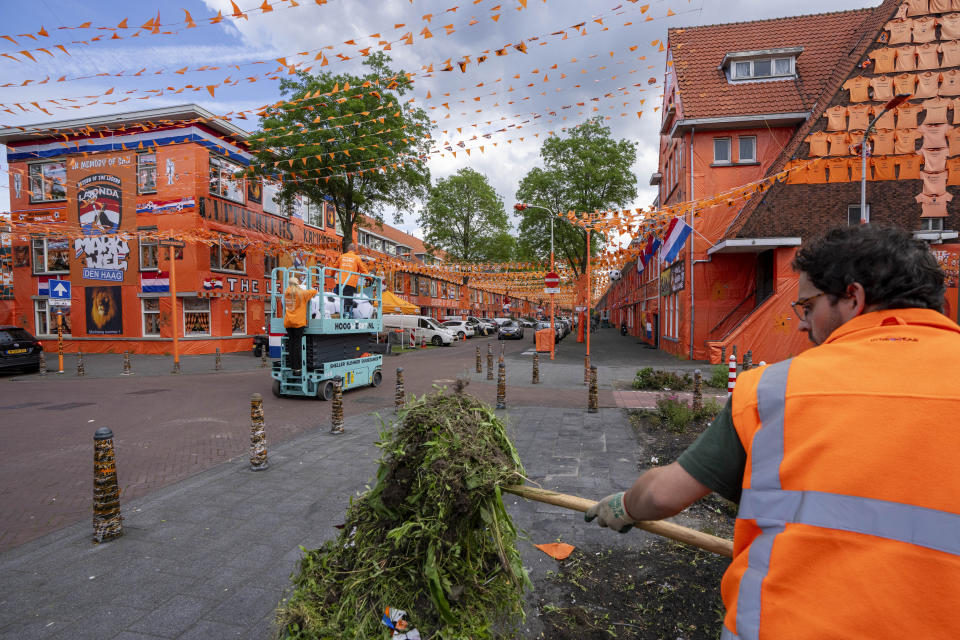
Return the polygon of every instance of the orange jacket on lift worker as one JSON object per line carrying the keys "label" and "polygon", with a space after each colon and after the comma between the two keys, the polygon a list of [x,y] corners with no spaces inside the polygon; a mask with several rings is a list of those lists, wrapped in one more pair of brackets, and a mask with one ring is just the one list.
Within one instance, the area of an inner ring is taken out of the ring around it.
{"label": "orange jacket on lift worker", "polygon": [[742,373],[729,403],[694,444],[674,463],[642,474],[628,491],[609,495],[587,511],[587,519],[624,532],[637,521],[670,517],[713,490],[739,503],[734,536],[734,556],[720,586],[726,609],[722,640],[855,638],[884,639],[955,639],[960,629],[960,474],[956,474],[956,453],[960,448],[960,395],[955,374],[960,371],[960,326],[942,314],[945,278],[929,248],[905,230],[861,225],[839,228],[800,249],[793,264],[800,276],[794,309],[815,347],[786,361]]}
{"label": "orange jacket on lift worker", "polygon": [[300,286],[299,278],[294,274],[288,276],[288,285],[284,292],[284,324],[287,334],[288,367],[293,370],[295,375],[299,375],[302,367],[302,339],[307,321],[307,312],[310,299],[318,293],[316,289],[307,289]]}

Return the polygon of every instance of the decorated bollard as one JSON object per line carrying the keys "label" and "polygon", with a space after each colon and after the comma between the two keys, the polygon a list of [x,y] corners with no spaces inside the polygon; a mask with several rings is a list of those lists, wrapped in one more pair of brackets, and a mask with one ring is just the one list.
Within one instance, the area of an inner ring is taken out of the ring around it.
{"label": "decorated bollard", "polygon": [[338,377],[334,379],[334,392],[332,404],[332,421],[331,434],[341,434],[345,431],[343,427],[344,421],[342,391],[342,378]]}
{"label": "decorated bollard", "polygon": [[734,359],[738,361],[737,356],[738,356],[737,345],[733,344],[735,345],[732,345],[731,354]]}
{"label": "decorated bollard", "polygon": [[251,395],[251,428],[250,461],[251,470],[256,471],[264,470],[268,468],[268,464],[262,396],[257,392]]}
{"label": "decorated bollard", "polygon": [[585,354],[584,367],[584,385],[588,385],[590,378],[590,370],[591,366],[590,363],[590,356]]}
{"label": "decorated bollard", "polygon": [[128,376],[132,374],[130,359],[129,351],[124,351],[122,365],[122,375]]}
{"label": "decorated bollard", "polygon": [[493,369],[493,360],[492,347],[490,343],[487,344],[487,371],[486,380],[494,380]]}
{"label": "decorated bollard", "polygon": [[172,371],[171,372],[172,375],[179,374],[181,373],[181,367],[180,363],[178,359],[175,359]]}
{"label": "decorated bollard", "polygon": [[737,374],[737,363],[735,355],[731,355],[729,361],[728,386],[728,397],[732,396],[733,390],[736,382]]}
{"label": "decorated bollard", "polygon": [[744,355],[743,364],[743,370],[747,371],[753,368],[752,359],[752,350],[748,350]]}
{"label": "decorated bollard", "polygon": [[482,365],[481,354],[479,344],[476,347],[476,373],[482,373]]}
{"label": "decorated bollard", "polygon": [[45,355],[42,350],[39,354],[39,376],[47,376],[47,367]]}
{"label": "decorated bollard", "polygon": [[498,364],[497,398],[496,407],[498,409],[506,409],[505,398],[505,387],[506,381],[505,364],[501,358]]}
{"label": "decorated bollard", "polygon": [[403,369],[398,367],[396,370],[396,379],[395,402],[395,412],[401,411],[405,406],[405,392],[403,376]]}
{"label": "decorated bollard", "polygon": [[724,344],[721,348],[721,353],[720,364],[726,363],[727,362],[726,355],[726,347]]}
{"label": "decorated bollard", "polygon": [[215,353],[215,362],[214,371],[218,371],[222,370],[222,361],[220,349],[221,348],[217,347]]}
{"label": "decorated bollard", "polygon": [[77,371],[77,376],[85,376],[85,369],[84,365],[82,352],[78,350]]}
{"label": "decorated bollard", "polygon": [[761,361],[758,363],[758,367],[761,367],[766,366],[766,362],[765,361]]}
{"label": "decorated bollard", "polygon": [[269,350],[261,348],[261,359],[260,368],[267,368],[268,364],[268,360],[267,351]]}
{"label": "decorated bollard", "polygon": [[598,413],[598,371],[596,366],[590,366],[590,378],[588,394],[588,413]]}
{"label": "decorated bollard", "polygon": [[536,351],[534,351],[533,358],[532,384],[539,384],[539,353]]}
{"label": "decorated bollard", "polygon": [[94,464],[93,541],[99,543],[122,536],[122,517],[120,511],[120,494],[117,478],[113,437],[113,433],[109,428],[103,427],[95,432]]}
{"label": "decorated bollard", "polygon": [[692,408],[695,413],[701,410],[703,406],[702,383],[702,376],[700,368],[694,371],[693,386]]}

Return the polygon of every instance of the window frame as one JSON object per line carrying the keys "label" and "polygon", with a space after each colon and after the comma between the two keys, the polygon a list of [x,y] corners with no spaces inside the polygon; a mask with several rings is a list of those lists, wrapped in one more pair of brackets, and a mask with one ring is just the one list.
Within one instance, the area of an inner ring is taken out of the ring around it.
{"label": "window frame", "polygon": [[[235,336],[240,335],[247,335],[247,312],[248,308],[246,299],[241,298],[239,299],[230,300],[231,335]],[[235,317],[241,315],[242,313],[242,331],[238,331],[236,327]],[[234,308],[238,303],[242,305],[242,311]]]}
{"label": "window frame", "polygon": [[[733,165],[732,156],[732,137],[727,136],[725,137],[713,137],[713,165]],[[726,142],[727,148],[727,160],[719,160],[717,156],[717,144],[721,142]]]}
{"label": "window frame", "polygon": [[[139,254],[139,271],[144,272],[159,272],[159,258],[160,260],[159,243],[157,239],[141,239],[139,242],[138,256]],[[154,261],[154,266],[145,266],[144,250],[153,247]]]}
{"label": "window frame", "polygon": [[405,274],[398,272],[394,276],[394,287],[393,289],[395,293],[404,293],[404,278]]}
{"label": "window frame", "polygon": [[927,217],[920,219],[920,231],[925,232],[942,232],[944,229],[944,218],[940,217]]}
{"label": "window frame", "polygon": [[[756,58],[732,60],[730,64],[730,79],[733,81],[742,81],[787,78],[796,77],[796,58],[792,56],[762,56]],[[762,75],[756,74],[756,62],[770,62],[770,73]],[[790,70],[785,73],[777,73],[776,69],[778,61],[788,61]],[[749,64],[749,75],[740,75],[738,71],[738,65]]]}
{"label": "window frame", "polygon": [[[244,172],[244,167],[224,156],[212,154],[209,157],[209,171],[208,190],[210,194],[239,204],[246,204],[246,181],[243,177],[236,181],[231,177],[233,173],[240,173]],[[228,185],[233,183],[237,185],[236,190],[239,198],[232,196]],[[234,167],[232,172],[228,167]],[[216,167],[216,176],[213,175]],[[226,177],[224,174],[226,169]]]}
{"label": "window frame", "polygon": [[[70,243],[68,239],[64,238],[54,238],[45,237],[41,238],[31,238],[31,271],[33,275],[43,275],[66,274],[70,274],[70,267],[69,263],[70,257]],[[49,245],[49,241],[63,241],[66,245],[66,266],[62,269],[49,269],[50,264]],[[44,259],[43,270],[38,270],[36,264],[37,260],[37,241],[42,242],[43,261]]]}
{"label": "window frame", "polygon": [[[738,136],[738,163],[743,164],[754,164],[758,162],[757,157],[757,135],[750,135],[748,136]],[[743,147],[742,142],[745,140],[752,140],[752,149],[753,153],[751,158],[743,158]]]}
{"label": "window frame", "polygon": [[[43,298],[34,300],[33,311],[34,309],[34,333],[38,338],[43,337],[57,336],[55,319],[57,314],[52,309],[48,298]],[[69,312],[64,313],[64,328],[63,337],[72,337],[72,325]],[[41,312],[44,316],[44,322],[48,331],[44,332],[40,331],[40,316]]]}
{"label": "window frame", "polygon": [[[861,217],[860,216],[860,203],[848,205],[847,212],[847,226],[855,226],[860,224]],[[866,215],[865,222],[869,224],[871,209],[870,203],[866,203]],[[853,220],[851,216],[855,210],[856,212],[856,216],[855,221],[850,221]]]}
{"label": "window frame", "polygon": [[[141,298],[141,333],[142,337],[161,337],[160,316],[160,297],[151,297],[149,298]],[[156,321],[157,329],[156,333],[148,331],[147,319],[149,317],[156,317]],[[147,303],[156,303],[156,309],[147,309]]]}
{"label": "window frame", "polygon": [[[217,242],[210,245],[210,267],[211,271],[225,273],[246,275],[246,257],[247,247],[245,246],[241,249],[235,250],[231,248],[227,248],[228,251],[235,251],[242,256],[240,269],[231,269],[224,266],[224,238],[221,236]],[[216,254],[216,265],[213,259]]]}
{"label": "window frame", "polygon": [[[66,177],[66,160],[51,160],[53,161],[35,162],[28,164],[27,171],[28,183],[29,201],[31,204],[38,203],[63,202],[67,200]],[[51,196],[53,193],[53,185],[58,184],[62,187],[62,197],[44,197],[45,193],[44,186],[45,181],[49,181]],[[62,165],[62,182],[58,182],[57,178],[47,177],[45,169],[56,165]],[[35,197],[36,190],[34,184],[37,179],[37,187],[41,195],[40,198]],[[34,171],[35,167],[39,169],[39,175],[35,176]]]}
{"label": "window frame", "polygon": [[[210,298],[190,297],[183,297],[181,303],[181,309],[182,331],[184,337],[204,336],[208,337],[212,335],[210,323],[211,321],[211,309]],[[188,332],[187,327],[188,327],[187,314],[206,315],[207,321],[206,332],[192,331]],[[187,309],[188,302],[197,301],[206,304],[206,310],[200,309]]]}
{"label": "window frame", "polygon": [[[146,151],[137,153],[137,194],[157,194],[157,157],[155,151]],[[153,184],[153,189],[143,186],[145,181],[142,178],[143,175],[149,175],[152,170]],[[143,161],[147,157],[152,157],[152,164]]]}
{"label": "window frame", "polygon": [[272,270],[279,267],[279,257],[270,253],[265,251],[264,254],[264,278],[269,280],[272,276]]}

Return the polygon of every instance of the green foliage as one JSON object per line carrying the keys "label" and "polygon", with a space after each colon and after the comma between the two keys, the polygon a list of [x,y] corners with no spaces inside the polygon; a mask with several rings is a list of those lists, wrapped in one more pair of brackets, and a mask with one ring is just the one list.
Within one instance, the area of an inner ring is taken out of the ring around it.
{"label": "green foliage", "polygon": [[442,249],[457,261],[469,262],[492,261],[496,259],[491,253],[497,253],[497,241],[502,236],[510,237],[508,216],[502,200],[484,176],[471,168],[463,168],[454,175],[440,180],[430,189],[427,202],[419,217],[418,223],[425,231],[425,241],[429,247]]}
{"label": "green foliage", "polygon": [[672,431],[679,433],[683,433],[696,423],[700,424],[710,421],[722,410],[722,406],[714,400],[710,399],[705,400],[701,408],[695,411],[689,404],[673,395],[660,395],[657,400],[657,414],[663,426]]}
{"label": "green foliage", "polygon": [[[636,143],[628,140],[614,140],[599,117],[567,131],[567,138],[551,136],[544,141],[540,154],[544,168],[533,168],[521,181],[517,191],[518,200],[543,207],[550,212],[587,212],[624,208],[637,197],[636,177],[631,169],[636,157]],[[521,213],[519,257],[533,259],[548,259],[550,251],[550,215],[539,208],[530,207]],[[558,258],[570,264],[575,273],[584,274],[586,263],[586,231],[563,220],[554,221],[554,236],[555,252]],[[591,256],[597,256],[603,248],[606,237],[596,232],[591,235]]]}
{"label": "green foliage", "polygon": [[649,366],[638,371],[633,382],[633,388],[644,390],[661,390],[665,389],[674,390],[684,390],[691,389],[693,385],[693,379],[691,375],[687,373],[677,373],[659,370],[655,370]]}
{"label": "green foliage", "polygon": [[379,616],[387,605],[405,610],[424,638],[492,638],[492,625],[506,616],[522,616],[522,592],[530,583],[515,545],[518,533],[504,507],[499,486],[518,483],[524,474],[517,453],[494,411],[470,396],[433,394],[409,404],[396,428],[384,430],[378,443],[382,453],[374,488],[350,504],[342,533],[318,549],[305,552],[298,573],[293,576],[295,590],[279,611],[280,632],[284,638],[386,638]]}
{"label": "green foliage", "polygon": [[729,372],[729,365],[718,364],[712,366],[710,376],[708,380],[706,380],[706,384],[717,389],[727,389]]}
{"label": "green foliage", "polygon": [[430,121],[425,112],[400,99],[412,86],[404,72],[389,69],[390,58],[379,52],[368,57],[365,64],[371,71],[364,76],[326,73],[315,75],[300,72],[281,81],[280,90],[286,101],[266,109],[261,120],[262,131],[255,133],[249,141],[257,159],[250,172],[273,179],[283,176],[280,200],[287,203],[297,194],[316,204],[327,200],[333,205],[344,232],[344,241],[351,240],[354,226],[364,214],[380,221],[384,207],[396,208],[398,217],[424,197],[429,183],[429,170],[418,160],[425,157],[429,147]]}

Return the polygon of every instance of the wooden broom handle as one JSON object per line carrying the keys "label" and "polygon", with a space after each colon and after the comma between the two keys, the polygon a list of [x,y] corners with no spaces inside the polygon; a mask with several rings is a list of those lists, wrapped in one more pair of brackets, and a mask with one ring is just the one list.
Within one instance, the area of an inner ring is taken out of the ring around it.
{"label": "wooden broom handle", "polygon": [[[697,547],[729,558],[733,557],[733,545],[732,541],[665,521],[640,521],[634,524],[635,527],[670,539]],[[585,512],[596,503],[590,500],[579,497],[526,486],[511,485],[501,487],[502,490],[524,498],[581,512]]]}

